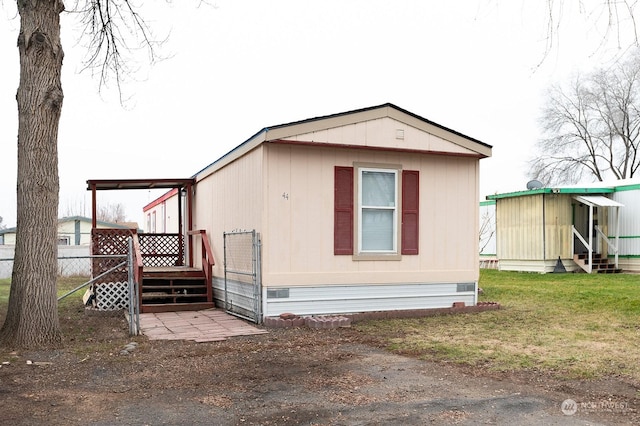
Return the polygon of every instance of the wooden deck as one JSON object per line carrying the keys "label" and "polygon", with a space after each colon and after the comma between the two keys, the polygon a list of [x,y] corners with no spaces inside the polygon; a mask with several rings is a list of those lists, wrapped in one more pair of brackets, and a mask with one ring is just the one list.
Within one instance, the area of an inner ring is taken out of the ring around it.
{"label": "wooden deck", "polygon": [[[215,263],[205,230],[189,231],[188,236],[189,245],[194,240],[200,240],[202,257],[195,261],[190,257],[186,259],[184,247],[185,237],[179,234],[139,234],[135,229],[120,229],[94,228],[92,232],[92,254],[104,256],[93,261],[92,274],[97,276],[112,267],[113,259],[104,259],[110,256],[122,256],[128,254],[131,246],[135,281],[138,285],[138,305],[142,313],[209,309],[214,307],[212,284],[212,268]],[[127,268],[120,268],[104,277],[105,282],[125,281],[127,277]],[[178,266],[186,264],[198,264],[202,267]]]}
{"label": "wooden deck", "polygon": [[141,313],[198,310],[213,308],[214,304],[208,295],[212,292],[202,269],[184,266],[174,266],[170,267],[143,267],[143,277],[140,287]]}

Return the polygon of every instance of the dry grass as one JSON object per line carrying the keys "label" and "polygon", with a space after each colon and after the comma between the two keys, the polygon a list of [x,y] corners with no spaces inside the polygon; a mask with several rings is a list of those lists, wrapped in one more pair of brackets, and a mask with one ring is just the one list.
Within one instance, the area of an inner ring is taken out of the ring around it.
{"label": "dry grass", "polygon": [[[86,315],[82,299],[85,287],[58,302],[58,312],[63,338],[62,347],[68,347],[72,351],[84,357],[88,354],[103,353],[108,354],[113,351],[113,342],[128,339],[128,328],[123,316],[113,317],[94,317]],[[57,284],[57,293],[59,297],[87,282],[89,278],[76,276],[59,278]],[[0,279],[0,327],[4,322],[7,310],[10,287],[10,279]]]}
{"label": "dry grass", "polygon": [[478,366],[498,371],[536,370],[552,372],[566,378],[593,378],[614,375],[624,375],[640,381],[640,353],[637,349],[640,342],[640,275],[526,274],[482,270],[480,286],[485,290],[481,300],[501,302],[504,309],[479,314],[443,316],[411,320],[394,320],[370,322],[358,326],[361,330],[382,335],[392,350],[403,353],[410,353],[420,357]]}

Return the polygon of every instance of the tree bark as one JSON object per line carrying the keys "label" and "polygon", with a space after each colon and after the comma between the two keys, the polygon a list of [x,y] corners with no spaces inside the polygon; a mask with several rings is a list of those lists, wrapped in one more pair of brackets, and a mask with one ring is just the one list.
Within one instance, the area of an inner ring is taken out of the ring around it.
{"label": "tree bark", "polygon": [[61,78],[63,55],[60,37],[60,13],[65,9],[61,0],[17,0],[21,23],[18,45],[20,60],[20,83],[17,91],[18,119],[17,225],[15,255],[7,315],[0,333],[0,344],[9,347],[31,348],[55,345],[61,341],[57,304],[57,224],[59,187],[57,141],[63,97]]}

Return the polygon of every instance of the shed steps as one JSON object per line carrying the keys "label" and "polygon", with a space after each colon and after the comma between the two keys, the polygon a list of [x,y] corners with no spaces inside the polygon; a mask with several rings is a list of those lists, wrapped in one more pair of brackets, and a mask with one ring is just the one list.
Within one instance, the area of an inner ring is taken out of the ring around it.
{"label": "shed steps", "polygon": [[602,255],[598,253],[592,253],[592,263],[591,268],[589,268],[588,253],[583,253],[581,254],[574,254],[574,259],[575,263],[588,273],[604,273],[608,274],[613,273],[619,273],[623,271],[619,268],[616,268],[614,264],[609,263],[609,259],[602,257]]}

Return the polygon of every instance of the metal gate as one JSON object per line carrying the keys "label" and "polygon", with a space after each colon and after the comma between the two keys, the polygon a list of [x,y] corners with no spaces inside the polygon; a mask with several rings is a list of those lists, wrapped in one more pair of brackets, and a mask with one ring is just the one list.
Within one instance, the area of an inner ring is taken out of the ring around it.
{"label": "metal gate", "polygon": [[261,270],[261,247],[259,234],[255,230],[248,231],[224,233],[224,309],[229,313],[256,323],[262,323]]}

